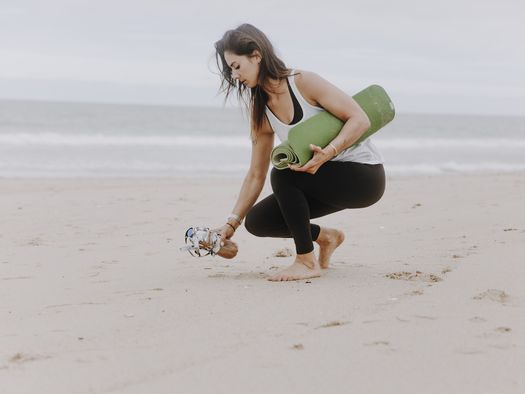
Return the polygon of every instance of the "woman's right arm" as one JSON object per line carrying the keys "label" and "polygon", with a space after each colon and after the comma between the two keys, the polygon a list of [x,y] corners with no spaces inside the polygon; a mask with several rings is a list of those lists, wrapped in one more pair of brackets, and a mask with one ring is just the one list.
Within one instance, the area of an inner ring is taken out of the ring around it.
{"label": "woman's right arm", "polygon": [[[252,150],[250,167],[245,177],[236,202],[231,213],[237,215],[241,221],[256,202],[263,188],[270,163],[270,157],[274,141],[274,133],[270,126],[266,116],[262,127],[257,133],[257,137],[256,141],[252,143]],[[230,218],[225,225],[220,228],[221,235],[223,239],[228,239],[232,237],[234,233],[234,228],[236,229],[240,226],[240,222],[233,218]]]}

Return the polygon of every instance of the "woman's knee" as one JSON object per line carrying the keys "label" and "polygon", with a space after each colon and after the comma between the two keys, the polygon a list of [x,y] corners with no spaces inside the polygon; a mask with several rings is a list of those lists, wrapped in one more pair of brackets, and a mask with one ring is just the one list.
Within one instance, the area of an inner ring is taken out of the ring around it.
{"label": "woman's knee", "polygon": [[260,222],[257,218],[256,212],[255,214],[253,207],[248,213],[245,218],[244,225],[247,231],[253,235],[257,236],[261,236],[261,229]]}
{"label": "woman's knee", "polygon": [[289,232],[280,212],[278,205],[274,198],[267,198],[256,205],[250,210],[246,216],[244,223],[246,230],[257,237],[287,237]]}
{"label": "woman's knee", "polygon": [[249,233],[254,234],[255,228],[255,223],[254,223],[252,218],[251,211],[246,215],[244,222],[244,225],[246,229]]}

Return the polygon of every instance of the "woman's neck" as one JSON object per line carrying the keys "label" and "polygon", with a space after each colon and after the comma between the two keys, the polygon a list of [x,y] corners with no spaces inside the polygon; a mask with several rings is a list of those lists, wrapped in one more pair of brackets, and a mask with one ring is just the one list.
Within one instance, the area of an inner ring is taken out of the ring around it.
{"label": "woman's neck", "polygon": [[288,91],[287,83],[285,78],[280,80],[274,79],[269,79],[266,87],[262,88],[268,96],[269,100],[275,100],[279,99],[282,95],[287,93]]}

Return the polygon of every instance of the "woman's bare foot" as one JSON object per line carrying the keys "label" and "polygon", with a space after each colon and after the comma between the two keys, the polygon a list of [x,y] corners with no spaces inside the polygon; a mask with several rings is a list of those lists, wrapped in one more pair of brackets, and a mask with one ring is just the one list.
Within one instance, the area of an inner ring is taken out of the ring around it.
{"label": "woman's bare foot", "polygon": [[340,230],[328,228],[321,228],[321,231],[316,241],[320,245],[319,254],[319,263],[321,268],[324,269],[328,268],[331,256],[337,247],[341,245],[345,238],[344,233]]}
{"label": "woman's bare foot", "polygon": [[321,272],[319,264],[317,261],[313,252],[297,256],[293,264],[283,270],[280,271],[276,274],[268,278],[268,280],[273,281],[289,281],[313,278],[321,276]]}
{"label": "woman's bare foot", "polygon": [[236,243],[230,240],[223,240],[224,244],[221,248],[216,254],[224,258],[229,259],[233,258],[237,255],[238,249],[238,247]]}

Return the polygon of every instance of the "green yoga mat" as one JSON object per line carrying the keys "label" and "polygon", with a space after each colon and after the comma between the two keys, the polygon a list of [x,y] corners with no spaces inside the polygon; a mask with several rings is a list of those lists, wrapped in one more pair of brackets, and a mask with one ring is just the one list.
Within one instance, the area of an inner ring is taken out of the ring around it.
{"label": "green yoga mat", "polygon": [[[309,145],[313,144],[324,148],[338,135],[344,124],[341,120],[328,112],[322,112],[297,125],[289,131],[288,140],[275,147],[272,151],[271,156],[271,160],[274,167],[278,169],[284,169],[288,167],[288,164],[298,164],[302,166],[312,158],[313,153]],[[367,115],[372,126],[351,146],[353,146],[361,142],[377,131],[388,123],[394,118],[395,112],[394,105],[384,89],[378,85],[371,85],[353,96],[354,100],[358,103]]]}

